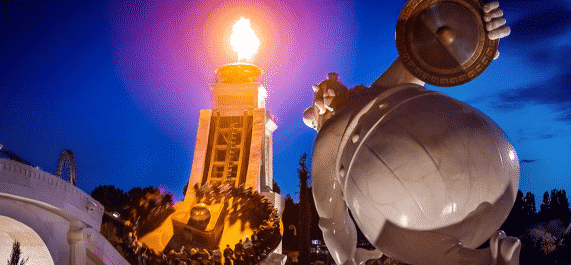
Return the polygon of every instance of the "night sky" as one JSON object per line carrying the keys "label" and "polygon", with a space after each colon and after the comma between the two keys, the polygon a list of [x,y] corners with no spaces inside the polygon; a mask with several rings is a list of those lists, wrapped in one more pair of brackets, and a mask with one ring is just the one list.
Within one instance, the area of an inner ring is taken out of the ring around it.
{"label": "night sky", "polygon": [[[224,64],[235,62],[237,57],[227,45],[232,25],[242,17],[248,18],[261,41],[260,50],[251,62],[264,70],[263,84],[268,90],[267,108],[276,116],[278,128],[274,134],[274,177],[284,193],[298,198],[298,162],[303,153],[310,154],[316,133],[301,121],[303,110],[312,104],[312,86],[321,82],[328,72],[338,72],[342,82],[350,88],[360,84],[370,85],[398,57],[394,37],[398,14],[406,1],[379,1],[180,1],[7,1],[0,8],[0,144],[35,165],[55,174],[59,153],[68,148],[74,153],[78,169],[78,187],[89,193],[98,185],[114,185],[126,191],[133,187],[157,186],[172,192],[181,201],[183,187],[189,178],[200,109],[211,108],[210,84],[214,81],[214,71]],[[489,116],[503,129],[518,153],[521,167],[520,190],[534,192],[539,201],[543,192],[556,188],[571,191],[571,109],[571,1],[504,0],[499,2],[513,33],[500,41],[500,55],[483,74],[468,84],[450,88],[427,86],[470,104]]]}

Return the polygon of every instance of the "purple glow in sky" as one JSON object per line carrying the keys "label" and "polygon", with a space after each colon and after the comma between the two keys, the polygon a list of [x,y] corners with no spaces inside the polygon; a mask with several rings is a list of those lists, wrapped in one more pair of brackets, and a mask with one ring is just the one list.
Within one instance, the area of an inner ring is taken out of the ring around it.
{"label": "purple glow in sky", "polygon": [[[228,43],[232,25],[242,17],[248,18],[261,41],[260,49],[251,61],[264,70],[263,84],[268,90],[267,108],[276,116],[278,128],[274,134],[274,178],[282,189],[282,194],[290,194],[297,200],[298,183],[297,170],[302,153],[310,154],[315,133],[302,123],[301,114],[312,102],[312,86],[323,80],[328,72],[337,72],[345,86],[370,85],[398,57],[393,34],[399,12],[405,0],[394,1],[196,1],[181,2],[121,1],[11,1],[1,7],[0,42],[3,57],[0,61],[0,144],[47,171],[55,172],[59,153],[65,149],[73,150],[78,166],[78,186],[89,193],[98,185],[114,185],[126,191],[133,187],[160,186],[174,193],[176,199],[182,199],[182,190],[189,177],[200,109],[211,108],[210,84],[218,67],[238,60]],[[568,157],[571,152],[571,94],[569,88],[571,77],[571,1],[565,0],[536,2],[531,0],[507,0],[499,2],[513,34],[500,41],[500,57],[477,79],[465,85],[450,88],[426,87],[448,94],[481,110],[500,125],[518,152],[521,166],[520,189],[535,192],[537,198],[552,188],[571,190],[571,164]]]}

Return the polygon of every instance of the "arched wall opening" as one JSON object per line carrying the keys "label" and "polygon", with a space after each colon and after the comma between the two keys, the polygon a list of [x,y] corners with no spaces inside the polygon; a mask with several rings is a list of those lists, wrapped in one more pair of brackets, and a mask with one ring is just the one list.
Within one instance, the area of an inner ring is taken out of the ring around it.
{"label": "arched wall opening", "polygon": [[20,241],[21,258],[29,258],[25,265],[55,265],[47,246],[36,231],[23,223],[6,216],[0,215],[0,261],[10,260],[13,244],[16,239],[19,243]]}

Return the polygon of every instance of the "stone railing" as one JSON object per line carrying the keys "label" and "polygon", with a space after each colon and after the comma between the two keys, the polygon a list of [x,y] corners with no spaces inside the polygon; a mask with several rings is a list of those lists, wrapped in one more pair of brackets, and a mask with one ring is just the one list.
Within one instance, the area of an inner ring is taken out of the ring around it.
{"label": "stone railing", "polygon": [[7,159],[0,159],[0,194],[4,193],[18,196],[48,204],[54,206],[59,209],[65,214],[73,217],[83,222],[87,225],[99,231],[104,209],[102,205],[83,191],[59,177],[33,167],[14,161]]}

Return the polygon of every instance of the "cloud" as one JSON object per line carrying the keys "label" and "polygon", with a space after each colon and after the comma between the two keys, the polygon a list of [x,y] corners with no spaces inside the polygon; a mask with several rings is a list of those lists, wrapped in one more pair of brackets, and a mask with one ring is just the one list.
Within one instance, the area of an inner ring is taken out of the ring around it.
{"label": "cloud", "polygon": [[571,61],[568,59],[571,58],[571,46],[554,47],[550,45],[541,45],[527,50],[527,53],[530,60],[536,67],[553,67],[566,68],[563,70],[568,70],[568,72],[571,72]]}
{"label": "cloud", "polygon": [[543,134],[545,135],[541,135],[537,138],[540,139],[549,139],[554,137],[557,135],[551,134]]}
{"label": "cloud", "polygon": [[571,73],[563,73],[557,75],[550,79],[537,84],[529,85],[521,89],[517,90],[504,91],[498,95],[499,100],[495,106],[497,109],[502,110],[509,111],[521,109],[531,104],[538,105],[551,105],[556,111],[565,113],[560,118],[560,120],[567,121],[571,121],[571,84]]}
{"label": "cloud", "polygon": [[[555,131],[551,130],[555,133],[544,133],[543,131],[525,130],[527,131],[519,130],[517,139],[518,138],[517,142],[520,143],[525,141],[536,140],[542,140],[554,138],[563,136],[565,133]],[[536,160],[526,160],[532,162]]]}
{"label": "cloud", "polygon": [[571,28],[571,9],[551,9],[530,15],[510,25],[513,33],[508,40],[508,42],[512,42],[516,44],[523,44],[528,45],[531,43],[535,43],[564,34]]}
{"label": "cloud", "polygon": [[[504,10],[504,17],[508,18],[508,24],[512,30],[510,37],[505,40],[507,43],[519,45],[528,45],[541,42],[545,40],[559,36],[565,33],[571,29],[571,7],[566,3],[562,1],[540,1],[542,2],[527,0],[504,0],[500,2],[500,8]],[[509,16],[519,14],[521,15],[519,19],[515,21],[509,21]]]}

